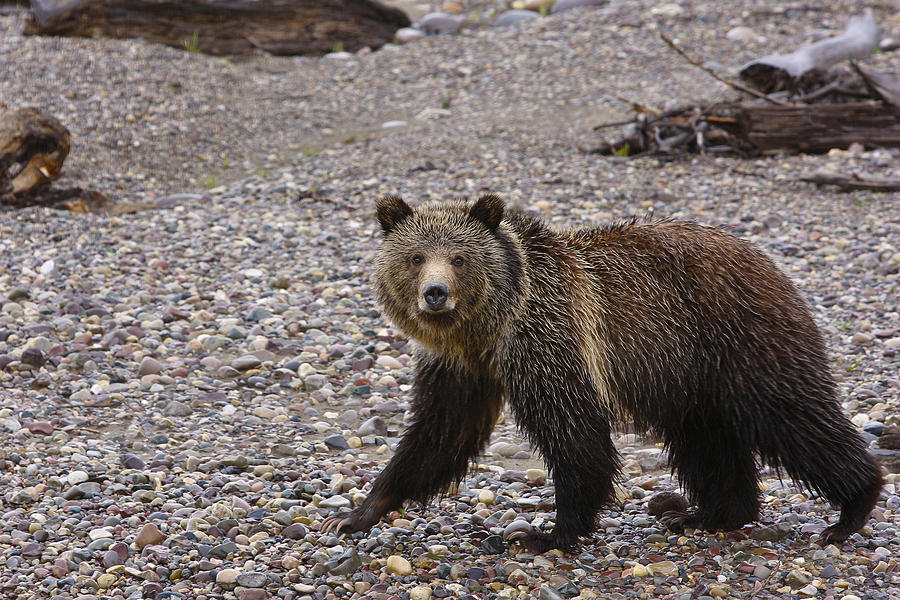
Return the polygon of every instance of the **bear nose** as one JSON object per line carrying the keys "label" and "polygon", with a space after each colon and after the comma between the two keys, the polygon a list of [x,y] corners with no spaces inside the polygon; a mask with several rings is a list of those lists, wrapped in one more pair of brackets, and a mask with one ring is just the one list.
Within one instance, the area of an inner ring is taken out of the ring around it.
{"label": "bear nose", "polygon": [[423,293],[424,298],[430,309],[435,310],[439,310],[444,307],[449,296],[449,287],[442,283],[429,283],[426,287]]}

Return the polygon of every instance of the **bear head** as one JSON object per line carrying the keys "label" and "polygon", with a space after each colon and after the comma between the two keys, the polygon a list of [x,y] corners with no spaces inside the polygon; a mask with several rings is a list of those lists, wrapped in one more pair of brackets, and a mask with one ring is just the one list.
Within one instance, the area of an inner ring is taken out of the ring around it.
{"label": "bear head", "polygon": [[376,296],[385,313],[397,327],[432,351],[443,353],[455,353],[465,346],[474,349],[496,337],[511,312],[522,304],[523,260],[520,246],[504,221],[504,203],[498,196],[488,193],[472,203],[461,200],[439,203],[426,203],[414,209],[398,196],[385,196],[377,201],[377,217],[385,236],[379,253],[374,277]]}

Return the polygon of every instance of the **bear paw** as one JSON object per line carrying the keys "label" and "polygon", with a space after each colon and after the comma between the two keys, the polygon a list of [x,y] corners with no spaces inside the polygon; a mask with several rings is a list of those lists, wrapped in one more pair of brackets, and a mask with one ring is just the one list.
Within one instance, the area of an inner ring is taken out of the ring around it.
{"label": "bear paw", "polygon": [[510,542],[514,542],[527,549],[535,554],[541,554],[551,549],[559,547],[555,542],[552,535],[544,533],[534,532],[517,531],[510,534],[507,539]]}
{"label": "bear paw", "polygon": [[342,533],[351,533],[370,529],[380,518],[376,515],[372,514],[371,511],[359,508],[348,513],[344,513],[332,516],[325,519],[320,528],[320,533],[325,533],[334,532],[335,534]]}
{"label": "bear paw", "polygon": [[669,510],[664,512],[658,517],[660,522],[669,530],[676,533],[682,533],[686,528],[697,529],[703,529],[702,521],[696,510]]}
{"label": "bear paw", "polygon": [[850,531],[848,527],[839,522],[825,529],[821,536],[820,543],[823,547],[832,544],[838,545],[844,541],[857,530]]}

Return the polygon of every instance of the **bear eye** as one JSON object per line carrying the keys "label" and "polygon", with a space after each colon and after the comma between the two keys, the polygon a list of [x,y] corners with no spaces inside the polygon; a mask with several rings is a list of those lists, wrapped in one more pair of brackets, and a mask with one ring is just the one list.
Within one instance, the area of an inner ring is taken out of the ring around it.
{"label": "bear eye", "polygon": [[413,265],[422,265],[424,262],[424,258],[421,254],[417,254],[412,257],[411,261]]}
{"label": "bear eye", "polygon": [[453,259],[451,264],[455,267],[462,267],[465,261],[463,257],[459,256]]}

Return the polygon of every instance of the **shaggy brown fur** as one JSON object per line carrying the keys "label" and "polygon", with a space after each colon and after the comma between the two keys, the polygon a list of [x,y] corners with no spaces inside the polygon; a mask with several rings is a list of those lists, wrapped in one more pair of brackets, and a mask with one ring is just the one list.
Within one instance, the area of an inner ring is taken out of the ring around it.
{"label": "shaggy brown fur", "polygon": [[822,337],[803,298],[787,277],[758,248],[724,231],[687,222],[633,220],[593,229],[556,231],[521,213],[505,213],[501,199],[489,194],[474,202],[430,203],[413,210],[397,196],[380,199],[376,210],[385,236],[375,272],[375,290],[387,316],[419,345],[413,400],[414,419],[367,499],[351,513],[327,519],[324,530],[365,530],[405,500],[427,501],[465,474],[469,460],[484,448],[504,401],[508,402],[519,424],[544,457],[555,482],[557,517],[553,533],[533,533],[522,540],[534,549],[567,548],[592,531],[597,511],[611,499],[620,459],[610,439],[610,420],[627,418],[665,440],[675,472],[696,508],[668,510],[662,520],[671,528],[735,529],[759,516],[757,457],[821,494],[841,510],[840,519],[824,532],[826,541],[842,541],[864,523],[879,494],[883,480],[857,432],[841,412]]}

